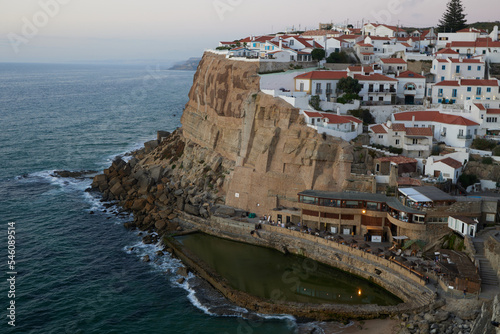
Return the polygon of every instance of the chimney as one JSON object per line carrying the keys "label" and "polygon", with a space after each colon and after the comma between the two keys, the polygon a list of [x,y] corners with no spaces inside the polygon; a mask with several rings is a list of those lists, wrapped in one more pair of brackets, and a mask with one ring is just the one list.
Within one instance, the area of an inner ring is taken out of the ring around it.
{"label": "chimney", "polygon": [[421,73],[422,76],[424,76],[424,70],[422,70]]}
{"label": "chimney", "polygon": [[415,119],[415,115],[412,115],[412,127],[414,127]]}
{"label": "chimney", "polygon": [[282,39],[280,36],[279,41],[279,48],[281,51],[282,47]]}
{"label": "chimney", "polygon": [[497,41],[498,41],[498,26],[494,26],[494,27],[490,35],[490,37],[494,42]]}
{"label": "chimney", "polygon": [[337,115],[341,116],[339,115],[341,115],[340,112],[340,107],[337,107]]}
{"label": "chimney", "polygon": [[396,76],[399,77],[400,73],[400,71],[398,69],[397,72]]}

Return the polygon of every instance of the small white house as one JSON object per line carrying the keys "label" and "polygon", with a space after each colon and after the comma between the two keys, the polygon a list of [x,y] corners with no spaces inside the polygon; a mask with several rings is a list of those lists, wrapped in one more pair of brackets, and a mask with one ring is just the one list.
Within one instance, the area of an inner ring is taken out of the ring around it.
{"label": "small white house", "polygon": [[348,115],[343,115],[325,112],[307,111],[301,111],[305,118],[305,120],[308,126],[313,128],[319,132],[317,133],[324,133],[328,135],[338,137],[348,141],[352,140],[362,133],[363,131],[362,121],[355,117]]}
{"label": "small white house", "polygon": [[438,59],[434,59],[432,65],[430,73],[434,74],[435,82],[439,82],[447,80],[470,79],[484,79],[485,69],[485,64],[483,60],[478,58],[471,59],[455,58],[442,58]]}
{"label": "small white house", "polygon": [[431,86],[431,91],[432,103],[440,103],[463,104],[467,100],[500,100],[500,92],[498,79],[481,80],[473,79],[460,79],[456,80],[447,80],[439,82]]}
{"label": "small white house", "polygon": [[[462,173],[463,164],[461,162],[450,157],[443,158],[437,157],[432,156],[427,159],[425,169],[425,174],[435,177],[439,177],[441,174],[444,179],[450,179],[453,185],[455,184]],[[435,160],[439,158],[441,160]]]}
{"label": "small white house", "polygon": [[479,123],[475,122],[470,119],[458,115],[443,113],[438,111],[426,110],[424,111],[412,111],[398,112],[391,115],[393,123],[404,123],[406,127],[429,127],[433,129],[434,139],[439,142],[443,142],[448,145],[454,147],[469,147],[473,139],[478,133]]}
{"label": "small white house", "polygon": [[452,230],[458,233],[463,236],[469,236],[474,237],[476,236],[478,220],[473,218],[464,216],[457,215],[453,215],[448,217],[448,227]]}
{"label": "small white house", "polygon": [[397,92],[398,80],[378,73],[373,73],[370,75],[354,74],[353,77],[363,86],[359,94],[364,104],[369,105],[379,105],[390,104],[395,102]]}
{"label": "small white house", "polygon": [[398,81],[397,92],[397,99],[398,103],[413,105],[414,104],[423,104],[425,96],[426,88],[426,79],[424,76],[411,71],[405,71],[399,74],[395,77]]}
{"label": "small white house", "polygon": [[383,73],[386,74],[390,73],[395,75],[398,71],[401,72],[407,71],[407,63],[404,59],[400,58],[382,58],[381,60],[380,58],[380,63],[382,70]]}
{"label": "small white house", "polygon": [[320,96],[320,99],[324,101],[328,101],[332,98],[337,97],[337,84],[341,78],[347,78],[347,71],[311,71],[299,75],[294,78],[295,82],[294,88],[296,92],[305,92],[309,95],[316,95]]}

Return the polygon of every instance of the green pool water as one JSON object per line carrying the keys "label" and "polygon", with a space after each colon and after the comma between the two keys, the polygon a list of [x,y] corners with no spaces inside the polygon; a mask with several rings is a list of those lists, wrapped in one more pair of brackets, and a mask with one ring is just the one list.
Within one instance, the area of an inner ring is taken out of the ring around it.
{"label": "green pool water", "polygon": [[362,278],[307,258],[289,254],[285,255],[275,250],[232,241],[200,233],[197,233],[176,238],[194,254],[209,265],[220,275],[227,279],[233,288],[266,299],[319,304],[324,303],[349,304],[375,304],[383,306],[394,305],[402,302],[399,298],[386,290]]}

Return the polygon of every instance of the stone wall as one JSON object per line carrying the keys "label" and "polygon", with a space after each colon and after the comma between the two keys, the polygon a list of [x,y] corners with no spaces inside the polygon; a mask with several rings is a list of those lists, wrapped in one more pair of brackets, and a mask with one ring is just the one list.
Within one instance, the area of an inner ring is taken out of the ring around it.
{"label": "stone wall", "polygon": [[[424,309],[433,302],[435,297],[433,293],[425,287],[425,282],[405,269],[394,263],[364,251],[311,235],[269,225],[262,225],[262,229],[252,234],[254,225],[244,222],[239,222],[229,219],[213,216],[208,221],[179,212],[179,217],[183,220],[193,224],[203,232],[237,241],[276,249],[284,252],[288,252],[309,258],[355,274],[382,286],[404,300],[404,304],[398,305],[397,312],[407,312]],[[393,308],[391,312],[396,312]]]}
{"label": "stone wall", "polygon": [[498,277],[500,278],[500,231],[491,233],[484,243],[484,249],[486,258],[490,261],[494,271],[496,271]]}

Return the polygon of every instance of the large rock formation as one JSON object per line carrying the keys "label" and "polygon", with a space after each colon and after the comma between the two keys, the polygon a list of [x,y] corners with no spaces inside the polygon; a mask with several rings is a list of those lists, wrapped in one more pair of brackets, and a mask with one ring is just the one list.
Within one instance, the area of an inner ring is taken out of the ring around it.
{"label": "large rock formation", "polygon": [[291,205],[290,200],[296,199],[297,193],[305,189],[314,189],[338,191],[342,190],[344,180],[349,177],[352,158],[352,148],[348,143],[336,138],[318,135],[315,131],[306,126],[298,110],[282,100],[260,92],[259,86],[258,63],[234,61],[215,54],[205,53],[194,79],[187,104],[181,119],[184,139],[189,142],[218,154],[226,160],[234,163],[234,167],[221,188],[221,194],[226,196],[226,204],[250,211],[265,212],[279,205]]}

